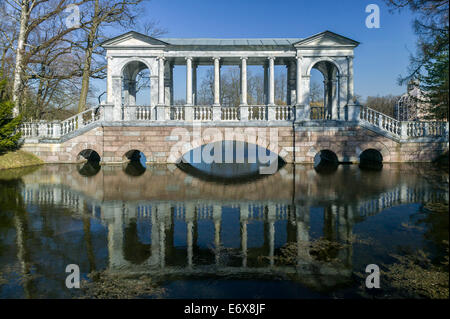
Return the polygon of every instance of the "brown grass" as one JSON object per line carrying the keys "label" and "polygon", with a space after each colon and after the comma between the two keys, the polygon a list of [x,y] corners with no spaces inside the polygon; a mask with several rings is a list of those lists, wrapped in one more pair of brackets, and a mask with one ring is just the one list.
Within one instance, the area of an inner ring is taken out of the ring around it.
{"label": "brown grass", "polygon": [[39,165],[43,164],[44,162],[32,154],[24,151],[18,151],[5,153],[0,155],[0,170],[8,169],[25,167]]}

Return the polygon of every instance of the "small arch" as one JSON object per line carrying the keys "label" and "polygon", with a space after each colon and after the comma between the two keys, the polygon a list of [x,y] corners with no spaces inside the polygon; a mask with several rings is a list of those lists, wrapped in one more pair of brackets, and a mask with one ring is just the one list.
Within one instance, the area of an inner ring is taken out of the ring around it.
{"label": "small arch", "polygon": [[362,152],[359,157],[359,167],[363,169],[378,170],[382,169],[383,165],[383,156],[381,152],[375,149],[371,148],[372,149],[367,149]]}
{"label": "small arch", "polygon": [[95,150],[91,149],[85,149],[78,153],[77,158],[77,162],[82,162],[80,163],[87,162],[99,162],[101,161],[101,157],[100,156]]}
{"label": "small arch", "polygon": [[339,74],[343,74],[342,69],[339,64],[335,60],[328,57],[321,57],[317,59],[315,59],[309,66],[306,75],[310,77],[311,71],[318,63],[323,62],[328,62],[333,64],[337,69]]}
{"label": "small arch", "polygon": [[339,161],[337,156],[335,152],[331,151],[332,150],[324,149],[326,150],[322,150],[315,155],[314,160],[314,169],[319,173],[331,173],[336,171],[339,164]]}
{"label": "small arch", "polygon": [[139,150],[131,150],[127,152],[123,155],[125,165],[124,167],[124,171],[127,175],[134,176],[140,176],[145,173],[146,169],[146,162],[147,162],[145,154]]}
{"label": "small arch", "polygon": [[85,149],[80,152],[77,156],[77,160],[78,164],[77,169],[82,176],[89,177],[95,176],[101,169],[100,163],[101,159],[99,154],[95,151],[91,149]]}

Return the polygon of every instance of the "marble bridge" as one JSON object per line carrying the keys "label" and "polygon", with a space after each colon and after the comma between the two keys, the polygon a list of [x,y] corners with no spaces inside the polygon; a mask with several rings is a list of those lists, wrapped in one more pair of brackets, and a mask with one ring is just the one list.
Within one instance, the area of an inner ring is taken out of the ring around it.
{"label": "marble bridge", "polygon": [[[312,163],[316,155],[325,150],[333,152],[340,162],[358,162],[362,153],[374,149],[385,162],[413,162],[430,161],[448,149],[448,122],[399,121],[359,104],[354,98],[353,58],[358,42],[330,31],[326,31],[306,38],[262,39],[157,39],[132,31],[104,42],[107,64],[107,96],[105,102],[63,121],[24,123],[21,128],[24,140],[23,149],[32,152],[48,163],[75,163],[89,157],[95,152],[103,164],[127,162],[134,151],[143,152],[148,163],[176,163],[186,152],[208,143],[227,140],[240,141],[266,148],[283,158],[288,163]],[[238,65],[240,69],[240,106],[228,106],[221,95],[221,66]],[[214,65],[213,100],[210,105],[198,105],[197,72],[199,66]],[[262,66],[264,70],[264,104],[254,106],[248,95],[248,66]],[[324,76],[324,107],[311,106],[310,91],[311,69],[318,69]],[[186,92],[185,105],[174,105],[174,67],[181,65],[186,67]],[[286,66],[287,81],[285,105],[277,105],[275,99],[275,66]],[[143,70],[149,70],[150,98],[140,106],[137,100],[137,76]]]}

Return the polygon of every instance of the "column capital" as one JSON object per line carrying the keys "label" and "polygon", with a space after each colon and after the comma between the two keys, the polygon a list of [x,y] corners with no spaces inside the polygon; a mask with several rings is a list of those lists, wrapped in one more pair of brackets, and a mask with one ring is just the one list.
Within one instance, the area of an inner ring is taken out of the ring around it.
{"label": "column capital", "polygon": [[188,61],[188,60],[193,61],[194,58],[191,56],[185,57],[185,60]]}
{"label": "column capital", "polygon": [[269,60],[274,60],[277,58],[274,56],[270,56],[266,58]]}
{"label": "column capital", "polygon": [[214,60],[219,60],[222,58],[220,57],[212,57],[212,60],[216,61]]}
{"label": "column capital", "polygon": [[167,59],[163,56],[159,56],[158,55],[157,60],[163,60],[163,61]]}
{"label": "column capital", "polygon": [[298,54],[297,54],[295,58],[297,59],[295,60],[301,60],[299,61],[303,60],[303,56]]}
{"label": "column capital", "polygon": [[242,60],[248,60],[248,57],[247,56],[243,56],[239,58]]}

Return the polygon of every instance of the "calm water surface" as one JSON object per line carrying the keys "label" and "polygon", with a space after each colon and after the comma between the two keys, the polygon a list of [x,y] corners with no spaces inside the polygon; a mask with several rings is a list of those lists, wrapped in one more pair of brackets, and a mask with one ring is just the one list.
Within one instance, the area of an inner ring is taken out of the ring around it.
{"label": "calm water surface", "polygon": [[332,298],[358,297],[362,279],[355,274],[363,273],[368,264],[388,264],[393,262],[392,253],[412,252],[422,249],[438,260],[445,253],[441,241],[448,238],[448,221],[430,214],[423,206],[432,203],[448,203],[448,172],[437,169],[430,165],[386,164],[379,171],[366,171],[355,165],[341,165],[334,171],[319,173],[310,165],[287,165],[271,176],[252,175],[247,172],[238,179],[225,179],[219,173],[216,179],[210,172],[238,173],[241,168],[219,167],[200,174],[197,169],[172,165],[141,167],[137,166],[52,165],[15,171],[0,172],[0,298],[72,298],[80,292],[67,289],[65,268],[69,264],[79,264],[83,279],[92,271],[108,270],[112,272],[150,274],[154,282],[166,290],[162,298]]}

